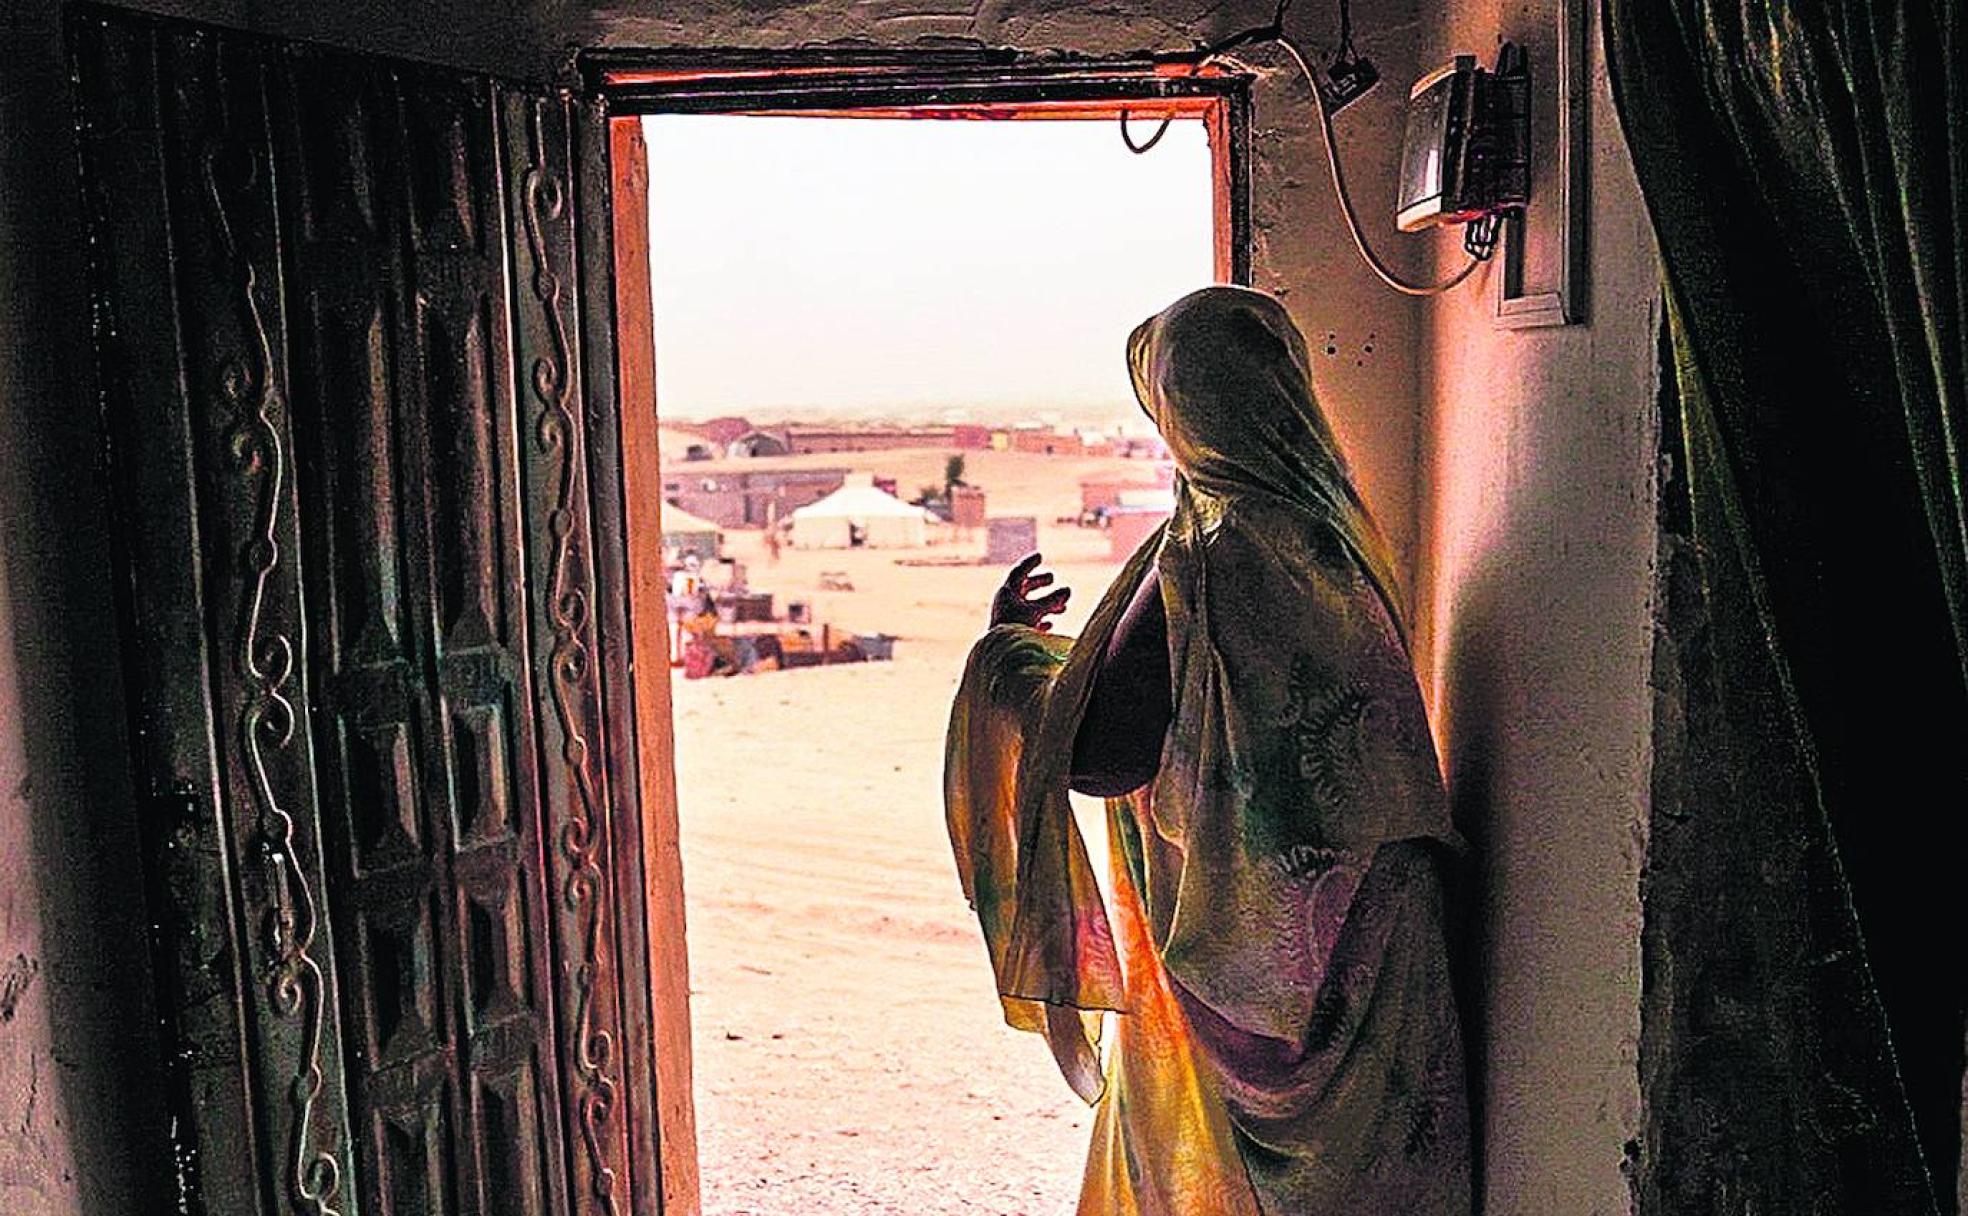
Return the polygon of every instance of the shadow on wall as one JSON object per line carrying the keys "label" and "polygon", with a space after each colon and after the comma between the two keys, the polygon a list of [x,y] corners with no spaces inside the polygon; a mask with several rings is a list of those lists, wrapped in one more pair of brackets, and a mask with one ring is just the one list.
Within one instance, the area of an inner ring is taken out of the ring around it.
{"label": "shadow on wall", "polygon": [[[1493,729],[1457,730],[1443,758],[1451,802],[1451,818],[1470,852],[1452,872],[1449,893],[1453,915],[1450,946],[1455,988],[1462,1013],[1471,1118],[1472,1179],[1476,1212],[1484,1210],[1486,1142],[1490,1045],[1488,1010],[1492,996],[1484,980],[1493,969],[1497,952],[1485,911],[1485,895],[1498,887],[1500,859],[1489,829],[1497,800]],[[1495,571],[1478,571],[1467,583],[1446,644],[1445,687],[1453,687],[1457,718],[1490,725],[1506,721],[1506,686],[1493,653],[1481,640],[1496,637],[1502,614]]]}
{"label": "shadow on wall", "polygon": [[1467,1034],[1478,1196],[1498,1212],[1539,1211],[1553,1187],[1622,1188],[1618,1168],[1629,1129],[1622,1091],[1637,1030],[1638,868],[1646,723],[1650,551],[1637,546],[1653,523],[1645,470],[1652,442],[1645,401],[1596,400],[1563,378],[1563,362],[1590,348],[1585,330],[1542,335],[1548,346],[1519,394],[1445,399],[1445,407],[1482,410],[1475,424],[1504,439],[1473,455],[1479,467],[1456,469],[1468,529],[1435,536],[1452,563],[1436,604],[1435,683],[1453,820],[1471,848],[1455,887],[1460,918],[1454,954]]}
{"label": "shadow on wall", "polygon": [[90,374],[89,315],[81,248],[70,237],[77,190],[56,4],[9,12],[7,62],[0,76],[0,260],[0,666],[0,953],[0,1207],[10,1212],[116,1214],[157,1209],[173,1191],[155,1050],[140,868],[128,767],[98,422]]}

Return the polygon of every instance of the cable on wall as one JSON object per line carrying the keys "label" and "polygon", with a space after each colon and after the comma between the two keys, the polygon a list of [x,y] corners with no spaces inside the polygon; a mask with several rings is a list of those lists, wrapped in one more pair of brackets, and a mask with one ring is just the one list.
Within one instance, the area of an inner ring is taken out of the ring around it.
{"label": "cable on wall", "polygon": [[[1311,91],[1320,118],[1328,166],[1335,193],[1350,236],[1362,260],[1391,289],[1409,296],[1430,297],[1440,295],[1458,286],[1486,262],[1494,248],[1494,227],[1489,230],[1487,245],[1472,245],[1470,238],[1477,234],[1465,233],[1465,249],[1470,255],[1468,262],[1448,278],[1432,284],[1417,284],[1404,279],[1383,262],[1369,244],[1358,220],[1338,151],[1336,132],[1331,112],[1317,78],[1304,55],[1290,38],[1281,34],[1273,40],[1285,50],[1301,70]],[[1478,255],[1477,248],[1483,248],[1487,251]]]}
{"label": "cable on wall", "polygon": [[[1284,49],[1304,76],[1319,116],[1331,182],[1350,236],[1361,259],[1386,286],[1405,295],[1424,298],[1440,295],[1459,285],[1490,259],[1496,246],[1497,217],[1492,216],[1470,223],[1464,233],[1464,246],[1470,261],[1448,278],[1431,284],[1412,283],[1387,266],[1372,248],[1361,228],[1339,156],[1333,116],[1318,76],[1301,50],[1284,30],[1284,20],[1293,0],[1281,0],[1270,23],[1239,32],[1200,51],[1190,70],[1193,76],[1214,63],[1226,62],[1249,73],[1251,67],[1228,54],[1235,48],[1272,43]],[[1165,116],[1150,138],[1138,143],[1133,137],[1126,108],[1120,112],[1121,135],[1130,151],[1141,155],[1155,147],[1172,124],[1173,115]],[[1352,56],[1350,0],[1339,0],[1340,34],[1339,56]]]}
{"label": "cable on wall", "polygon": [[[1200,74],[1205,68],[1226,57],[1228,52],[1238,47],[1282,38],[1284,34],[1283,21],[1294,0],[1280,0],[1270,22],[1235,33],[1215,44],[1203,44],[1190,68],[1188,75],[1192,78]],[[1144,154],[1157,145],[1170,128],[1174,119],[1174,114],[1164,116],[1155,131],[1146,141],[1137,143],[1131,135],[1129,110],[1124,106],[1118,115],[1123,143],[1136,155]]]}

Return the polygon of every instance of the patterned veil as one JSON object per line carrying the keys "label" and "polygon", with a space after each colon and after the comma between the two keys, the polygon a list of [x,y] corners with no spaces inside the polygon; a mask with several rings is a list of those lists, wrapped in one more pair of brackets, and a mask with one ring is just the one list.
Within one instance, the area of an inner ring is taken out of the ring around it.
{"label": "patterned veil", "polygon": [[[1381,845],[1418,839],[1457,843],[1407,646],[1399,589],[1387,547],[1360,499],[1312,391],[1306,345],[1281,304],[1256,291],[1216,286],[1189,295],[1137,328],[1127,347],[1136,393],[1169,445],[1178,473],[1174,515],[1125,565],[1076,642],[1018,626],[994,627],[973,649],[949,728],[945,807],[964,889],[980,916],[1008,1022],[1045,1035],[1070,1085],[1091,1103],[1103,1094],[1098,1011],[1161,1015],[1171,1039],[1147,1059],[1117,1049],[1105,1079],[1166,1067],[1171,1051],[1194,1058],[1177,1085],[1197,1112],[1188,1136],[1244,1143],[1276,1115],[1270,1151],[1289,1141],[1314,1091],[1330,1092],[1333,1063],[1313,1053],[1341,983],[1327,983],[1352,906]],[[1100,659],[1126,607],[1151,573],[1158,578],[1166,614],[1174,716],[1156,776],[1146,789],[1109,804],[1122,949],[1067,801],[1073,747]],[[1449,1030],[1454,1057],[1393,1064],[1395,1075],[1416,1072],[1415,1090],[1461,1088],[1459,1045]],[[1388,1131],[1356,1128],[1364,1160]]]}

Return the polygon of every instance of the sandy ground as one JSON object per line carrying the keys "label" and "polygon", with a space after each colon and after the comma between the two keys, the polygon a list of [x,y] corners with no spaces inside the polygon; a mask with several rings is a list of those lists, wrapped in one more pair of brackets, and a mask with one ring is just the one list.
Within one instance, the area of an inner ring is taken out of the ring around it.
{"label": "sandy ground", "polygon": [[[768,563],[756,533],[729,532],[726,547],[749,564],[752,584],[814,602],[821,619],[851,630],[898,634],[895,661],[676,683],[675,709],[705,1216],[939,1216],[946,1213],[1045,1216],[1072,1212],[1091,1114],[1066,1088],[1041,1041],[1002,1024],[981,936],[959,889],[941,816],[940,773],[943,731],[966,649],[979,633],[1001,569],[898,564],[896,559],[951,555],[966,546],[916,551],[797,552]],[[990,453],[972,459],[971,477],[991,490],[993,513],[1067,514],[1077,508],[1077,477],[1115,463]],[[1114,571],[1100,533],[1041,525],[1049,563],[1076,592],[1069,630],[1090,610]],[[905,487],[940,474],[943,452],[854,456],[859,467],[901,475]],[[848,571],[854,592],[819,592],[820,570]],[[1089,845],[1104,853],[1092,807]]]}

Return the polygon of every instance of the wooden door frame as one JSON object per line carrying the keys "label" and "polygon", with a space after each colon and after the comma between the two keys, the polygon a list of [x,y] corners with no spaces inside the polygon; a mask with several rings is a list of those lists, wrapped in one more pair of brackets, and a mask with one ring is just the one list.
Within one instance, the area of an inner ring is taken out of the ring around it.
{"label": "wooden door frame", "polygon": [[647,213],[649,170],[640,120],[651,114],[749,114],[961,120],[1131,119],[1142,141],[1164,117],[1203,120],[1212,154],[1216,279],[1246,285],[1250,278],[1250,76],[1211,68],[1198,70],[1190,58],[1029,61],[1007,51],[770,53],[708,50],[692,52],[594,51],[580,60],[587,87],[606,100],[612,193],[614,305],[629,625],[642,825],[660,1184],[665,1214],[696,1216],[701,1207],[692,1084],[685,918],[673,748],[667,586],[661,566],[661,479]]}
{"label": "wooden door frame", "polygon": [[[762,114],[831,117],[978,120],[1131,120],[1140,141],[1165,117],[1203,120],[1212,154],[1216,279],[1247,286],[1251,271],[1250,168],[1251,76],[1213,65],[1202,68],[1188,55],[1111,59],[1034,60],[1009,52],[851,51],[793,52],[609,50],[586,52],[580,63],[589,90],[605,98],[612,125],[625,127],[653,114]],[[624,199],[618,166],[617,211]],[[617,139],[617,148],[627,155],[632,149]]]}

